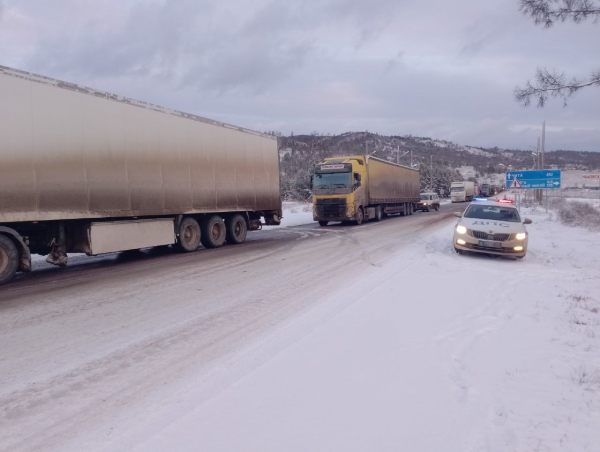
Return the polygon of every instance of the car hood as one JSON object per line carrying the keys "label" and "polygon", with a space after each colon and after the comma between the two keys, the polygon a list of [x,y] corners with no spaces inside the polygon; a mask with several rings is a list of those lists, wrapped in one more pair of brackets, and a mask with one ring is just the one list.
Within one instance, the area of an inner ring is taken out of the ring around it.
{"label": "car hood", "polygon": [[490,233],[513,233],[525,231],[525,228],[521,222],[510,222],[472,218],[460,218],[459,223],[470,229],[484,231]]}

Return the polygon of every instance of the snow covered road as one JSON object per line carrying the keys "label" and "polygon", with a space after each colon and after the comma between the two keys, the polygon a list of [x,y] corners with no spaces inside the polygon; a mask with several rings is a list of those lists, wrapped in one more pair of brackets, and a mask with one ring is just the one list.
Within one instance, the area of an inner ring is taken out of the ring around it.
{"label": "snow covered road", "polygon": [[447,213],[428,213],[355,227],[305,225],[259,232],[245,245],[184,255],[149,256],[128,262],[96,261],[62,273],[51,271],[0,289],[0,450],[134,450],[271,451],[466,451],[597,450],[600,439],[600,289],[598,265],[599,234],[562,226],[540,212],[533,212],[529,256],[523,261],[454,255],[450,242],[453,220]]}

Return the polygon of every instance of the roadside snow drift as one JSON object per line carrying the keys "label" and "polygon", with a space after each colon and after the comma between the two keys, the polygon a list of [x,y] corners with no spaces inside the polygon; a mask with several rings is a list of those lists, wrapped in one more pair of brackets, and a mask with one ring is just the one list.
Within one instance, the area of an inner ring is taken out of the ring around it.
{"label": "roadside snow drift", "polygon": [[193,404],[194,390],[189,388],[190,410],[166,413],[162,424],[136,445],[138,450],[269,451],[535,451],[597,451],[600,446],[600,323],[599,234],[564,226],[542,212],[528,211],[526,215],[531,217],[529,254],[522,262],[481,256],[457,256],[451,248],[452,222],[448,221],[434,233],[420,238],[382,266],[374,269],[349,286],[327,291],[321,304],[240,353],[240,360],[247,363],[250,356],[267,356],[254,370],[201,403]]}

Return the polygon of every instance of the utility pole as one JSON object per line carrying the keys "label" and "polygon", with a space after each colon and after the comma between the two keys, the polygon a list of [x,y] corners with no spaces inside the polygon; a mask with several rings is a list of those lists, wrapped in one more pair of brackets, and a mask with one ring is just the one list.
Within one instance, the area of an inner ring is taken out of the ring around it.
{"label": "utility pole", "polygon": [[431,191],[434,191],[433,186],[433,174],[432,159],[432,155],[430,155],[430,187]]}
{"label": "utility pole", "polygon": [[[540,164],[541,168],[539,169],[544,169],[545,167],[545,121],[544,119],[542,126],[541,147],[541,160]],[[544,200],[544,195],[545,189],[543,192],[540,188],[540,204],[542,204]]]}
{"label": "utility pole", "polygon": [[[539,135],[537,138],[537,145],[535,154],[534,165],[534,169],[540,169],[541,165],[540,166],[541,158],[541,139]],[[534,197],[534,201],[541,203],[541,189],[536,189],[533,191]]]}
{"label": "utility pole", "polygon": [[544,169],[545,165],[545,121],[544,119],[542,126],[541,146],[541,168],[539,169]]}

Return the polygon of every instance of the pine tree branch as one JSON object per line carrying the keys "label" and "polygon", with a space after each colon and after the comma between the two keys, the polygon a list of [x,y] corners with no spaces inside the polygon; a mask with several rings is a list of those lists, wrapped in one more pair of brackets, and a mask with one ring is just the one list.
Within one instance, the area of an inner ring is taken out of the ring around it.
{"label": "pine tree branch", "polygon": [[553,72],[546,69],[537,69],[536,76],[534,82],[528,81],[524,88],[515,88],[514,94],[517,101],[526,106],[530,105],[532,98],[537,100],[537,107],[544,107],[549,97],[559,97],[563,99],[563,103],[566,107],[568,97],[572,96],[576,92],[584,87],[593,86],[600,86],[600,71],[592,73],[589,79],[583,81],[573,78],[568,81],[564,73]]}
{"label": "pine tree branch", "polygon": [[589,18],[591,18],[597,21],[600,17],[600,4],[595,0],[521,0],[520,10],[525,14],[533,18],[535,24],[542,24],[547,28],[551,27],[555,21],[565,22],[569,20],[579,23]]}

